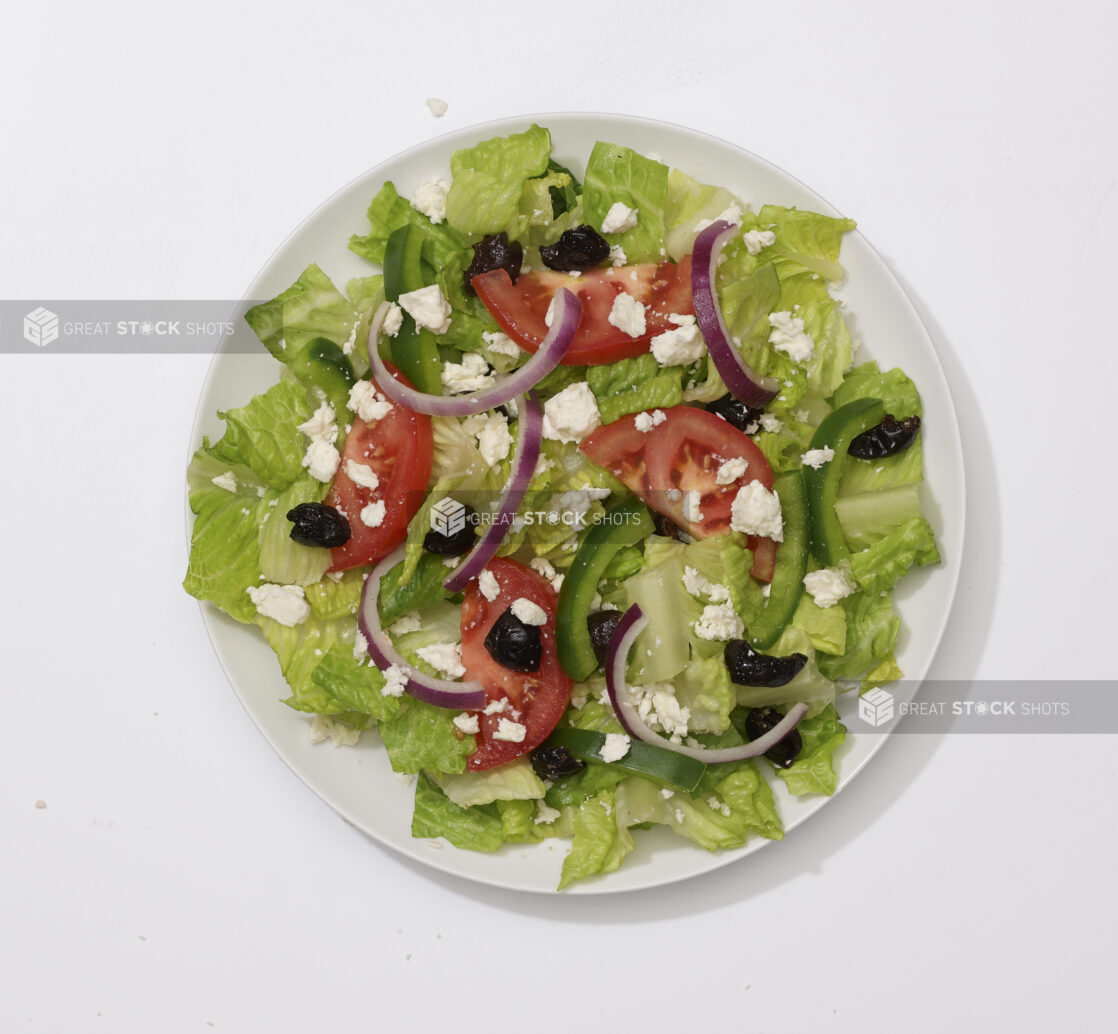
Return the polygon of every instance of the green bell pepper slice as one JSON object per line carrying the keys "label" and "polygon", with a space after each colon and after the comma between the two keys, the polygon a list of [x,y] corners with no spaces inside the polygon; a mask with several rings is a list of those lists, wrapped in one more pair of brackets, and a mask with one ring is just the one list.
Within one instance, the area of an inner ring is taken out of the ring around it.
{"label": "green bell pepper slice", "polygon": [[[390,357],[392,362],[418,390],[431,394],[442,394],[441,364],[435,337],[429,330],[417,327],[413,318],[405,312],[401,327],[396,336],[390,339]],[[423,233],[410,224],[406,224],[391,233],[386,243],[384,266],[384,288],[387,299],[394,302],[402,295],[426,286],[422,256]]]}
{"label": "green bell pepper slice", "polygon": [[777,641],[792,618],[804,589],[803,578],[806,573],[810,544],[810,520],[807,489],[803,470],[794,470],[775,479],[773,489],[780,501],[783,520],[783,541],[778,544],[768,600],[758,617],[749,623],[746,634],[754,649],[763,650]]}
{"label": "green bell pepper slice", "polygon": [[288,364],[289,369],[301,381],[308,386],[316,387],[324,393],[335,411],[339,432],[337,443],[339,451],[344,443],[347,408],[350,390],[356,382],[356,377],[350,360],[334,342],[324,337],[318,337],[309,341]]}
{"label": "green bell pepper slice", "polygon": [[559,593],[556,626],[558,656],[564,672],[576,681],[582,681],[598,667],[587,624],[598,585],[611,560],[622,547],[637,544],[654,532],[654,523],[646,506],[637,498],[630,498],[607,511],[602,520],[591,528],[584,539],[564,579]]}
{"label": "green bell pepper slice", "polygon": [[[663,748],[632,739],[627,754],[619,760],[608,763],[610,767],[648,778],[662,786],[689,793],[696,790],[708,766],[697,759]],[[564,747],[573,757],[586,762],[603,764],[601,753],[606,734],[596,731],[565,727],[554,730],[545,742],[545,746]]]}
{"label": "green bell pepper slice", "polygon": [[881,422],[884,416],[884,403],[877,398],[858,398],[831,412],[819,425],[810,443],[811,450],[829,448],[835,452],[833,458],[817,469],[806,467],[805,472],[811,520],[812,549],[816,562],[822,567],[832,567],[850,554],[835,508],[837,495],[849,446],[853,438]]}

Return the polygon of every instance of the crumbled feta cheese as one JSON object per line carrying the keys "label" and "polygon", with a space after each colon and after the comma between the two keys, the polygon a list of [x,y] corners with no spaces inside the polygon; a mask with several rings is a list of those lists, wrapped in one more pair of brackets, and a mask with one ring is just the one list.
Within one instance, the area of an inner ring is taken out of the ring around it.
{"label": "crumbled feta cheese", "polygon": [[479,733],[479,720],[477,715],[472,713],[463,712],[453,718],[453,723],[462,733],[470,735]]}
{"label": "crumbled feta cheese", "polygon": [[695,233],[699,233],[717,221],[724,221],[736,225],[740,225],[742,218],[742,210],[739,204],[735,200],[713,219],[701,219],[694,225],[693,230]]}
{"label": "crumbled feta cheese", "polygon": [[311,476],[324,483],[329,483],[333,478],[339,465],[340,455],[334,446],[328,441],[322,438],[313,438],[310,443],[302,460],[302,465],[306,467]]}
{"label": "crumbled feta cheese", "polygon": [[382,325],[382,329],[385,335],[389,337],[395,337],[399,332],[402,326],[403,312],[399,305],[394,302],[389,302],[387,311]]}
{"label": "crumbled feta cheese", "polygon": [[687,735],[691,713],[689,707],[680,705],[675,695],[674,687],[667,683],[650,683],[645,685],[630,687],[630,694],[636,705],[639,715],[651,728],[663,730],[675,742],[680,742],[682,737]]}
{"label": "crumbled feta cheese", "polygon": [[368,641],[362,632],[358,629],[355,635],[355,639],[353,649],[353,659],[360,661],[364,661],[369,659],[368,646]]}
{"label": "crumbled feta cheese", "polygon": [[445,363],[441,375],[442,386],[450,394],[479,390],[490,384],[490,368],[484,357],[479,353],[470,352],[463,355],[461,364],[449,362]]}
{"label": "crumbled feta cheese", "polygon": [[446,216],[446,209],[447,193],[451,185],[445,178],[437,177],[424,182],[416,190],[412,204],[415,209],[428,217],[433,224],[439,224],[443,222]]}
{"label": "crumbled feta cheese", "polygon": [[303,587],[296,585],[280,585],[266,582],[258,586],[249,587],[246,591],[260,616],[269,618],[286,627],[293,627],[307,619],[310,614],[310,607],[306,601]]}
{"label": "crumbled feta cheese", "polygon": [[630,208],[622,202],[614,202],[608,211],[601,225],[601,232],[607,234],[623,233],[635,227],[637,223],[639,210]]}
{"label": "crumbled feta cheese", "polygon": [[451,307],[444,297],[438,284],[433,284],[399,295],[398,303],[415,321],[418,327],[429,329],[436,334],[444,334],[450,327]]}
{"label": "crumbled feta cheese", "polygon": [[544,317],[545,326],[550,329],[552,326],[554,321],[556,304],[556,297],[553,295],[550,301]]}
{"label": "crumbled feta cheese", "polygon": [[529,562],[529,566],[547,580],[548,580],[557,593],[561,587],[564,578],[563,574],[557,573],[555,568],[551,562],[543,557],[533,557]]}
{"label": "crumbled feta cheese", "polygon": [[332,445],[336,440],[338,431],[335,412],[333,406],[327,402],[322,402],[308,420],[299,425],[297,429],[312,439],[321,439]]}
{"label": "crumbled feta cheese", "polygon": [[408,787],[412,785],[416,782],[416,773],[398,772],[393,771],[393,777],[401,786]]}
{"label": "crumbled feta cheese", "polygon": [[492,352],[514,358],[521,357],[522,351],[518,345],[507,335],[499,331],[492,332],[487,331],[482,334],[486,347]]}
{"label": "crumbled feta cheese", "polygon": [[507,710],[509,703],[508,698],[501,698],[497,700],[490,701],[484,709],[482,714],[489,715],[502,713]]}
{"label": "crumbled feta cheese", "polygon": [[660,790],[661,796],[666,800],[674,796],[675,791],[669,788],[665,787]]}
{"label": "crumbled feta cheese", "polygon": [[731,811],[729,805],[724,802],[720,801],[717,797],[712,795],[708,798],[706,803],[711,810],[720,812],[725,817],[730,817]]}
{"label": "crumbled feta cheese", "polygon": [[526,731],[526,727],[523,725],[505,718],[499,719],[497,730],[493,735],[493,739],[510,742],[519,743],[525,739]]}
{"label": "crumbled feta cheese", "polygon": [[758,255],[762,249],[775,243],[775,234],[769,230],[759,230],[753,229],[743,234],[742,239],[749,255]]}
{"label": "crumbled feta cheese", "polygon": [[351,355],[355,347],[358,330],[358,322],[355,320],[350,333],[347,339],[342,345],[343,354],[347,355]]}
{"label": "crumbled feta cheese", "polygon": [[634,425],[637,430],[643,433],[649,432],[653,426],[652,417],[650,412],[645,411],[637,414],[634,421]]}
{"label": "crumbled feta cheese", "polygon": [[312,720],[310,732],[310,743],[315,746],[329,738],[335,747],[356,745],[360,738],[360,731],[324,715],[316,715]]}
{"label": "crumbled feta cheese", "polygon": [[447,101],[433,97],[426,100],[426,105],[433,116],[440,119],[446,113],[448,106]]}
{"label": "crumbled feta cheese", "polygon": [[703,519],[703,514],[700,508],[702,495],[698,490],[690,490],[685,493],[683,501],[683,513],[684,519],[690,523],[700,523]]}
{"label": "crumbled feta cheese", "polygon": [[385,683],[381,690],[383,696],[398,698],[403,695],[408,681],[408,677],[402,668],[396,664],[392,664],[384,671]]}
{"label": "crumbled feta cheese", "polygon": [[776,433],[780,431],[783,425],[780,419],[770,414],[765,413],[761,415],[760,420],[761,427],[766,431],[770,433]]}
{"label": "crumbled feta cheese", "polygon": [[392,624],[388,628],[389,633],[395,636],[406,634],[420,630],[422,626],[422,621],[418,612],[409,612],[399,618]]}
{"label": "crumbled feta cheese", "polygon": [[633,338],[638,338],[646,332],[646,318],[644,305],[631,295],[624,291],[615,296],[608,318],[608,322]]}
{"label": "crumbled feta cheese", "polygon": [[494,466],[501,460],[507,457],[513,441],[507,422],[498,412],[488,414],[481,414],[468,418],[464,425],[477,439],[479,451],[488,466]]}
{"label": "crumbled feta cheese", "polygon": [[419,657],[429,665],[452,679],[456,679],[465,674],[465,669],[461,661],[462,648],[460,643],[448,642],[442,642],[419,648],[416,652]]}
{"label": "crumbled feta cheese", "polygon": [[601,418],[593,392],[584,380],[570,385],[546,401],[544,408],[543,433],[544,438],[568,443],[580,441],[601,425]]}
{"label": "crumbled feta cheese", "polygon": [[448,557],[443,560],[443,566],[451,569],[455,568],[459,565],[460,559],[459,557]]}
{"label": "crumbled feta cheese", "polygon": [[546,613],[539,605],[524,597],[520,597],[515,600],[510,608],[515,617],[525,624],[532,626],[541,626],[546,623],[547,617]]}
{"label": "crumbled feta cheese", "polygon": [[478,578],[478,586],[479,590],[486,599],[491,602],[495,600],[500,592],[500,586],[495,576],[487,568],[482,570]]}
{"label": "crumbled feta cheese", "polygon": [[561,813],[559,810],[548,806],[544,800],[540,799],[537,803],[537,807],[536,814],[533,819],[533,824],[550,824],[560,817]]}
{"label": "crumbled feta cheese", "polygon": [[607,733],[600,751],[600,757],[603,762],[610,763],[620,760],[626,756],[629,752],[631,741],[629,736],[623,733]]}
{"label": "crumbled feta cheese", "polygon": [[627,264],[628,260],[627,256],[623,248],[619,245],[611,245],[609,253],[609,258],[612,266],[617,267],[622,266]]}
{"label": "crumbled feta cheese", "polygon": [[372,423],[385,417],[392,408],[392,404],[378,391],[370,380],[359,380],[351,387],[348,398],[348,408],[366,423]]}
{"label": "crumbled feta cheese", "polygon": [[360,513],[360,519],[363,525],[370,528],[375,528],[381,526],[385,518],[386,512],[386,505],[384,500],[376,500],[363,507]]}
{"label": "crumbled feta cheese", "polygon": [[210,481],[216,486],[232,493],[236,493],[237,485],[236,479],[231,470],[214,477]]}
{"label": "crumbled feta cheese", "polygon": [[805,588],[819,607],[828,608],[856,591],[857,586],[846,570],[840,567],[833,567],[812,571],[805,575],[803,580]]}
{"label": "crumbled feta cheese", "polygon": [[692,624],[697,637],[710,641],[724,641],[742,637],[744,630],[743,622],[729,603],[720,603],[705,606],[700,619]]}
{"label": "crumbled feta cheese", "polygon": [[819,469],[826,463],[832,460],[835,455],[833,448],[826,446],[819,449],[810,449],[801,455],[801,459],[805,466],[809,466],[815,469]]}
{"label": "crumbled feta cheese", "polygon": [[379,476],[367,465],[350,459],[345,462],[345,473],[356,485],[367,488],[372,491],[376,490],[379,485]]}
{"label": "crumbled feta cheese", "polygon": [[783,526],[781,509],[779,499],[774,493],[767,490],[760,481],[753,480],[739,490],[731,506],[731,528],[736,531],[770,538],[777,542],[783,542]]}
{"label": "crumbled feta cheese", "polygon": [[709,596],[713,588],[712,584],[692,566],[685,564],[683,580],[684,587],[690,595],[697,597],[701,595]]}
{"label": "crumbled feta cheese", "polygon": [[716,483],[720,485],[730,485],[744,476],[748,466],[747,460],[742,457],[735,457],[721,463],[716,473]]}
{"label": "crumbled feta cheese", "polygon": [[771,313],[768,320],[773,329],[769,337],[769,342],[775,349],[785,352],[789,357],[798,362],[806,361],[814,355],[815,341],[805,332],[803,319],[792,315],[789,311]]}
{"label": "crumbled feta cheese", "polygon": [[706,353],[706,346],[700,330],[693,316],[679,316],[673,314],[668,318],[675,324],[674,328],[657,335],[651,339],[651,351],[660,366],[687,365],[701,358]]}

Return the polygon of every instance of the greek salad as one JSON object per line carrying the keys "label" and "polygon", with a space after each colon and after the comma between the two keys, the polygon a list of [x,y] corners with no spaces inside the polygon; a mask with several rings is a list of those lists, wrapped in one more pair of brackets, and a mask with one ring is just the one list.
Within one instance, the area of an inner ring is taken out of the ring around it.
{"label": "greek salad", "polygon": [[344,745],[379,736],[392,770],[415,787],[412,835],[482,852],[559,837],[569,840],[559,886],[618,869],[644,829],[660,825],[710,851],[783,836],[773,785],[796,795],[833,793],[844,730],[834,701],[899,678],[893,587],[908,571],[940,559],[922,504],[922,412],[918,388],[902,371],[855,360],[855,343],[831,288],[844,278],[839,251],[852,221],[770,204],[753,210],[730,192],[618,143],[598,142],[577,170],[554,159],[549,130],[536,126],[475,144],[405,197],[384,182],[349,247],[369,262],[369,274],[338,286],[313,264],[285,292],[247,311],[247,322],[279,364],[274,386],[226,413],[220,440],[204,440],[187,470],[194,525],[185,589],[265,636],[291,691],[284,703],[307,716],[311,737]]}

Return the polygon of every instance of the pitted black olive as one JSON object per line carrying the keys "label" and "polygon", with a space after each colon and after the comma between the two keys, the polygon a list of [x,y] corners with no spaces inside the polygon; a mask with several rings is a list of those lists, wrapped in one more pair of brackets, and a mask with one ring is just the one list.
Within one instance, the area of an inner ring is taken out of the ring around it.
{"label": "pitted black olive", "polygon": [[[778,768],[789,768],[798,757],[802,749],[802,739],[797,729],[793,729],[786,734],[771,748],[763,755]],[[745,719],[745,733],[748,740],[753,741],[770,731],[786,716],[774,707],[751,708]]]}
{"label": "pitted black olive", "polygon": [[740,685],[771,688],[784,686],[793,679],[806,664],[807,658],[805,654],[797,653],[779,657],[756,652],[746,640],[734,639],[727,642],[724,652],[725,663],[732,681]]}
{"label": "pitted black olive", "polygon": [[681,530],[671,519],[657,512],[653,512],[653,521],[655,532],[658,535],[673,539],[679,539]]}
{"label": "pitted black olive", "polygon": [[760,418],[763,414],[763,410],[749,407],[731,394],[727,394],[706,405],[707,410],[721,417],[737,428],[747,433],[753,433]]}
{"label": "pitted black olive", "polygon": [[582,770],[585,766],[584,762],[571,756],[567,748],[563,746],[543,746],[530,753],[530,759],[532,766],[536,773],[541,779],[555,781],[571,776]]}
{"label": "pitted black olive", "polygon": [[447,557],[462,555],[472,548],[476,539],[475,520],[476,512],[472,507],[464,506],[465,524],[459,531],[449,535],[444,534],[433,529],[426,534],[423,541],[423,548],[428,552]]}
{"label": "pitted black olive", "polygon": [[476,294],[471,284],[472,279],[478,275],[498,269],[506,269],[513,283],[518,279],[523,263],[523,246],[518,242],[509,242],[507,231],[485,236],[482,241],[472,245],[474,256],[465,274],[465,285],[467,293]]}
{"label": "pitted black olive", "polygon": [[493,659],[510,670],[526,673],[539,671],[542,659],[542,648],[540,626],[523,623],[510,608],[505,610],[491,628],[484,641],[485,647]]}
{"label": "pitted black olive", "polygon": [[599,665],[605,665],[609,644],[622,616],[620,610],[604,610],[591,613],[586,620],[592,646]]}
{"label": "pitted black olive", "polygon": [[543,262],[549,268],[562,271],[583,271],[598,266],[609,257],[610,245],[592,226],[583,225],[563,232],[555,245],[541,246],[539,250]]}
{"label": "pitted black olive", "polygon": [[920,417],[913,415],[899,422],[890,414],[886,414],[881,423],[856,436],[851,442],[848,451],[849,455],[860,459],[875,460],[896,454],[911,445],[920,427]]}
{"label": "pitted black olive", "polygon": [[338,510],[325,504],[308,502],[299,504],[287,512],[286,517],[292,524],[290,538],[297,543],[308,546],[319,546],[332,548],[344,545],[351,536],[351,529],[348,521]]}

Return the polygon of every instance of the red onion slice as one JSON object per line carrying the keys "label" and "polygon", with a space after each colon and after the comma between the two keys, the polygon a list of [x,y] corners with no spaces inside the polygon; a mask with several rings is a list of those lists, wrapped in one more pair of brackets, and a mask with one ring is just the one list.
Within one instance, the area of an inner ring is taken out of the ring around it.
{"label": "red onion slice", "polygon": [[444,587],[452,592],[458,592],[479,575],[498,550],[526,494],[538,460],[542,442],[543,412],[539,399],[534,390],[530,390],[527,395],[517,399],[518,427],[518,439],[512,460],[510,477],[490,522],[479,540],[461,563],[444,582]]}
{"label": "red onion slice", "polygon": [[559,365],[577,332],[582,311],[581,301],[569,290],[562,288],[556,292],[552,325],[536,352],[521,368],[497,380],[492,386],[457,396],[434,395],[419,391],[401,383],[390,376],[379,354],[378,339],[390,303],[386,302],[379,307],[371,323],[368,342],[368,352],[372,376],[381,392],[393,401],[420,413],[439,416],[464,416],[476,414],[500,405],[529,390]]}
{"label": "red onion slice", "polygon": [[700,232],[694,243],[691,276],[694,310],[711,358],[728,390],[744,404],[761,408],[777,394],[780,384],[774,378],[758,376],[743,360],[732,340],[724,319],[715,289],[717,260],[724,246],[736,233],[739,226],[719,219]]}
{"label": "red onion slice", "polygon": [[398,666],[407,676],[406,692],[424,702],[440,707],[464,710],[475,710],[486,706],[486,693],[481,684],[475,681],[458,682],[429,676],[419,671],[398,653],[381,625],[378,604],[380,583],[384,574],[403,559],[405,548],[403,545],[376,565],[364,584],[358,618],[359,629],[367,640],[369,656],[382,671],[393,665]]}
{"label": "red onion slice", "polygon": [[660,736],[644,722],[629,697],[626,673],[628,657],[634,642],[650,621],[638,605],[634,604],[623,615],[614,632],[608,648],[605,671],[609,698],[620,723],[629,735],[639,740],[710,764],[742,760],[762,755],[778,743],[802,721],[809,708],[806,703],[796,703],[788,712],[783,720],[763,735],[740,746],[721,748],[696,748],[674,743]]}

